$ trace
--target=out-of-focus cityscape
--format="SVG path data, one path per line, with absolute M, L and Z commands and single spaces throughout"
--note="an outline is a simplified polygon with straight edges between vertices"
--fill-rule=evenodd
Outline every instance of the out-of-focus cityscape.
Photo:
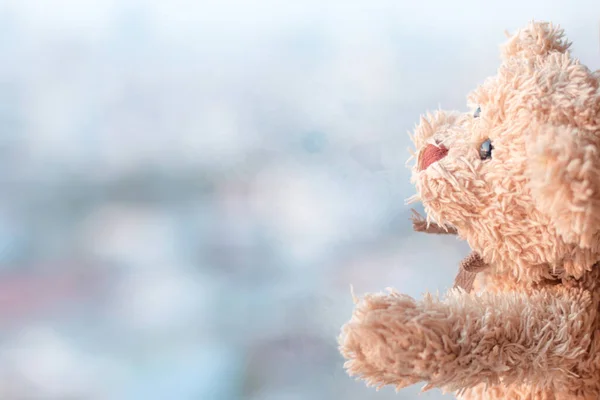
M 393 287 L 416 297 L 450 287 L 458 263 L 469 249 L 452 237 L 427 236 L 411 232 L 410 209 L 403 201 L 414 193 L 405 164 L 409 145 L 408 133 L 422 112 L 440 107 L 466 111 L 465 95 L 495 71 L 504 30 L 513 30 L 533 19 L 550 19 L 562 25 L 575 43 L 572 51 L 592 68 L 600 67 L 599 1 L 525 2 L 435 1 L 279 2 L 275 1 L 3 0 L 0 9 L 0 400 L 289 400 L 446 399 L 438 390 L 419 395 L 419 385 L 396 394 L 392 388 L 376 391 L 346 376 L 336 342 L 340 326 L 349 319 L 353 307 L 350 284 L 357 294 Z

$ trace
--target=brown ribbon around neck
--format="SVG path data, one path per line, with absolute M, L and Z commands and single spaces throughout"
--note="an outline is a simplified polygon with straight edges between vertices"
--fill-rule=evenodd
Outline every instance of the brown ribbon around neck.
M 455 288 L 461 288 L 467 292 L 472 290 L 477 274 L 487 268 L 488 266 L 476 252 L 473 252 L 461 261 L 459 271 L 455 278 L 454 285 Z
M 419 214 L 416 210 L 412 209 L 412 214 L 411 218 L 413 225 L 413 229 L 418 232 L 421 232 L 433 234 L 448 234 L 453 235 L 457 234 L 456 228 L 446 228 L 441 226 L 434 223 L 428 223 L 426 219 Z
M 459 271 L 455 278 L 454 285 L 455 288 L 461 288 L 467 292 L 471 292 L 477 274 L 488 267 L 479 254 L 473 252 L 461 261 Z M 413 214 L 411 218 L 413 224 L 413 228 L 415 231 L 433 234 L 457 234 L 456 228 L 446 228 L 433 223 L 428 223 L 414 208 L 412 211 Z

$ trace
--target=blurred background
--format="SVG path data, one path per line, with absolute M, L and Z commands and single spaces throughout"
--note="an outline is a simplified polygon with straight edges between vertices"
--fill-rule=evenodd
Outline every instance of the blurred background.
M 0 399 L 53 400 L 220 400 L 443 399 L 439 390 L 418 395 L 420 384 L 396 394 L 392 388 L 376 391 L 346 376 L 335 339 L 352 312 L 351 283 L 357 295 L 392 287 L 416 297 L 450 287 L 459 261 L 469 249 L 454 238 L 413 234 L 405 199 L 414 193 L 406 166 L 408 135 L 422 112 L 440 107 L 466 111 L 466 94 L 496 70 L 505 30 L 513 31 L 534 18 L 559 22 L 574 42 L 573 53 L 594 70 L 600 67 L 600 1 L 578 1 L 379 1 L 169 0 L 1 0 L 0 9 Z

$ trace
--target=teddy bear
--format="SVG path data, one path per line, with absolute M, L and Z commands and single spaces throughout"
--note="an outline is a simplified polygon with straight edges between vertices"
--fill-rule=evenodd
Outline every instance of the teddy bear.
M 367 294 L 357 299 L 351 319 L 343 327 L 338 341 L 348 374 L 379 388 L 391 384 L 396 390 L 421 382 L 425 391 L 436 387 L 461 399 L 575 400 L 579 399 L 600 400 L 600 142 L 600 73 L 592 71 L 571 55 L 570 44 L 561 28 L 549 22 L 532 21 L 509 37 L 501 49 L 501 64 L 495 76 L 488 78 L 468 96 L 469 112 L 436 111 L 422 116 L 413 133 L 412 179 L 418 193 L 409 200 L 422 202 L 427 218 L 415 217 L 415 227 L 423 232 L 455 234 L 470 245 L 472 253 L 462 264 L 455 286 L 442 296 L 426 293 L 420 300 L 394 291 Z

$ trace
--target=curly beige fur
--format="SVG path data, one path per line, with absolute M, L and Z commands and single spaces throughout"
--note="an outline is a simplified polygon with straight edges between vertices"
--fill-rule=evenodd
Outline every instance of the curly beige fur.
M 395 385 L 398 389 L 423 381 L 426 389 L 441 388 L 464 400 L 567 400 L 600 399 L 600 173 L 600 73 L 591 71 L 570 55 L 563 31 L 550 23 L 533 22 L 514 34 L 502 48 L 502 62 L 496 75 L 488 79 L 468 97 L 473 112 L 465 113 L 439 111 L 422 118 L 414 133 L 415 152 L 412 180 L 418 192 L 412 200 L 422 200 L 428 219 L 416 219 L 415 227 L 425 231 L 432 226 L 440 233 L 455 233 L 469 243 L 480 266 L 471 291 L 453 288 L 442 299 L 427 295 L 420 301 L 398 293 L 366 295 L 357 305 L 352 318 L 341 331 L 340 346 L 348 372 L 374 386 Z M 482 158 L 480 150 L 485 143 L 491 144 L 491 153 Z

